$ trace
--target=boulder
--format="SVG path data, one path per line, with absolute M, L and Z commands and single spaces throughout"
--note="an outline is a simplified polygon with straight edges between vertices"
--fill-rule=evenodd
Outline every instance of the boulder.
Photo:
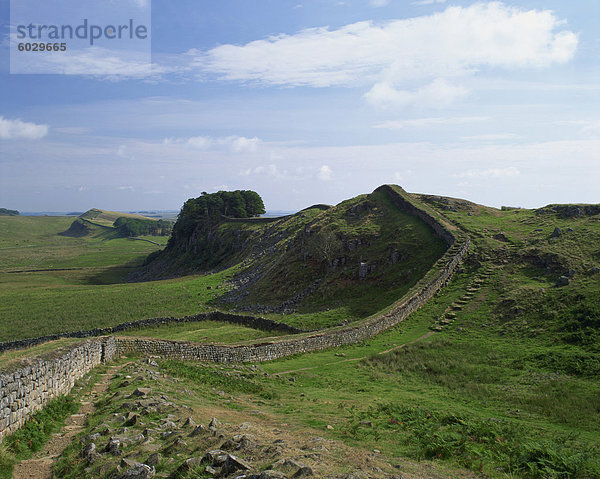
M 118 479 L 128 479 L 132 478 L 139 479 L 149 479 L 155 476 L 155 468 L 142 463 L 138 463 L 133 466 L 122 473 L 118 477 Z
M 141 387 L 143 388 L 136 388 L 133 392 L 131 396 L 134 397 L 144 397 L 148 395 L 151 391 L 151 388 L 145 388 Z
M 568 285 L 569 283 L 569 278 L 566 276 L 560 276 L 557 281 L 556 284 L 557 287 L 563 287 Z
M 109 453 L 116 456 L 121 454 L 120 446 L 121 446 L 120 440 L 117 438 L 111 437 L 105 449 L 105 452 Z
M 297 472 L 293 474 L 292 478 L 297 479 L 295 478 L 300 478 L 309 477 L 313 475 L 313 471 L 311 467 L 307 466 L 302 466 Z
M 152 466 L 157 466 L 162 460 L 162 456 L 160 453 L 156 452 L 156 453 L 151 454 L 148 458 L 146 462 L 147 465 Z
M 222 475 L 226 475 L 238 471 L 247 471 L 252 469 L 252 466 L 245 461 L 238 457 L 233 455 L 228 454 L 225 462 L 222 468 L 221 473 Z
M 551 233 L 550 238 L 556 238 L 560 237 L 562 233 L 560 229 L 561 228 L 555 227 L 554 231 Z

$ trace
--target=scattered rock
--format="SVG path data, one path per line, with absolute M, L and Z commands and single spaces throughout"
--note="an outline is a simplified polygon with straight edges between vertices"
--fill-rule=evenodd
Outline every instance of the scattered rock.
M 140 418 L 139 414 L 129 413 L 127 417 L 127 419 L 125 423 L 125 426 L 132 426 L 138 423 Z
M 284 473 L 277 471 L 269 469 L 262 472 L 258 475 L 255 475 L 256 479 L 287 479 L 287 477 Z
M 96 445 L 92 442 L 86 446 L 82 449 L 81 456 L 83 457 L 91 463 L 92 462 L 99 456 L 99 454 L 96 450 Z
M 205 427 L 202 425 L 198 425 L 190 434 L 190 436 L 196 436 L 201 434 L 205 432 Z
M 185 421 L 183 425 L 185 426 L 183 427 L 191 426 L 195 426 L 196 424 L 192 417 L 190 415 Z
M 127 458 L 122 458 L 119 465 L 122 468 L 130 468 L 135 466 L 139 463 L 137 461 Z
M 370 479 L 369 475 L 362 471 L 355 471 L 345 476 L 345 479 Z
M 205 471 L 206 473 L 214 475 L 219 475 L 220 473 L 221 472 L 217 469 L 209 465 L 210 466 L 206 466 Z
M 120 445 L 120 440 L 117 438 L 111 437 L 105 449 L 105 452 L 109 453 L 116 456 L 121 454 Z
M 214 466 L 223 466 L 225 463 L 229 454 L 225 451 L 218 449 L 212 450 L 207 452 L 202 459 L 202 462 L 206 462 Z
M 556 238 L 560 237 L 562 233 L 560 229 L 561 228 L 555 227 L 554 231 L 551 233 L 550 238 Z
M 185 460 L 179 467 L 177 471 L 180 474 L 191 471 L 193 469 L 201 464 L 202 460 L 201 458 L 197 457 L 193 457 Z
M 313 475 L 313 471 L 311 467 L 307 466 L 303 466 L 294 473 L 292 477 L 294 478 L 298 478 L 309 477 Z
M 134 397 L 144 397 L 148 395 L 151 391 L 151 388 L 136 388 L 133 392 L 131 396 Z
M 120 474 L 117 478 L 122 479 L 134 478 L 138 479 L 149 479 L 155 476 L 155 468 L 149 466 L 145 464 L 138 463 L 134 465 L 134 466 Z
M 557 287 L 563 287 L 568 285 L 569 283 L 569 278 L 566 276 L 560 276 L 557 281 L 556 284 Z
M 215 417 L 213 417 L 210 422 L 208 426 L 210 428 L 218 428 L 220 427 L 220 423 L 218 419 Z
M 157 466 L 162 460 L 162 456 L 161 454 L 157 452 L 149 456 L 146 462 L 149 466 Z
M 226 460 L 222 468 L 221 473 L 223 475 L 230 474 L 237 471 L 247 471 L 252 469 L 252 466 L 245 461 L 238 457 L 233 455 L 227 455 Z

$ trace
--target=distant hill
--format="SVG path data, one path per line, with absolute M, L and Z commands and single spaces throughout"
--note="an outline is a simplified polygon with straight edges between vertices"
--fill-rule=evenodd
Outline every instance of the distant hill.
M 173 223 L 166 220 L 151 218 L 136 214 L 104 210 L 93 208 L 79 215 L 67 230 L 60 234 L 63 236 L 78 237 L 90 236 L 117 237 L 156 236 L 168 236 L 171 231 Z
M 19 211 L 15 210 L 11 210 L 4 208 L 0 208 L 0 216 L 16 216 L 20 214 Z
M 99 209 L 93 208 L 84 213 L 78 216 L 79 218 L 93 222 L 101 225 L 106 226 L 112 227 L 114 223 L 117 219 L 121 217 L 142 219 L 147 220 L 154 220 L 156 219 L 136 214 L 119 212 Z

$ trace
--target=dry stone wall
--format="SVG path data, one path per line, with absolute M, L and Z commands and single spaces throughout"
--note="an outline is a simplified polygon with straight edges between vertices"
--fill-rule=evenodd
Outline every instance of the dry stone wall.
M 216 311 L 181 317 L 170 317 L 150 318 L 122 323 L 114 327 L 100 328 L 88 330 L 73 331 L 40 337 L 4 342 L 0 343 L 0 353 L 10 350 L 27 348 L 38 344 L 63 338 L 84 338 L 109 335 L 126 330 L 177 323 L 209 321 L 227 322 L 265 331 L 279 331 L 290 334 L 300 333 L 305 331 L 283 323 L 256 316 L 233 314 Z
M 295 354 L 319 350 L 355 343 L 378 334 L 396 325 L 422 306 L 450 280 L 470 247 L 469 237 L 458 231 L 451 231 L 428 212 L 417 207 L 403 190 L 391 186 L 385 185 L 377 189 L 387 193 L 399 208 L 418 217 L 431 226 L 435 233 L 444 239 L 450 247 L 434 269 L 406 295 L 392 306 L 390 311 L 367 320 L 355 326 L 329 329 L 306 335 L 259 344 L 234 346 L 226 345 L 202 344 L 156 339 L 117 337 L 116 346 L 118 354 L 140 354 L 186 360 L 200 360 L 220 362 L 256 362 L 272 360 Z
M 86 340 L 55 358 L 29 360 L 10 371 L 0 372 L 0 441 L 7 434 L 21 427 L 30 416 L 55 397 L 68 393 L 76 381 L 102 362 L 111 360 L 115 355 L 140 354 L 176 359 L 224 362 L 257 362 L 354 343 L 376 335 L 396 325 L 423 305 L 451 279 L 470 246 L 470 239 L 460 231 L 453 231 L 431 213 L 413 203 L 409 195 L 399 188 L 386 185 L 378 189 L 386 192 L 399 208 L 422 219 L 449 245 L 449 249 L 424 278 L 386 312 L 355 325 L 296 335 L 285 339 L 250 345 L 215 345 L 130 337 L 102 337 Z M 231 319 L 226 313 L 213 313 L 212 319 L 239 322 L 252 327 L 273 327 L 260 318 L 238 316 Z M 160 318 L 138 322 L 134 325 L 139 326 L 173 321 L 177 318 Z M 25 340 L 23 346 L 37 344 L 40 340 Z M 111 332 L 132 327 L 128 324 L 115 328 L 110 328 Z M 105 329 L 83 332 L 90 335 L 103 333 Z M 180 319 L 186 321 L 196 317 Z
M 107 337 L 88 340 L 73 347 L 54 358 L 40 358 L 27 361 L 23 360 L 20 364 L 7 371 L 0 372 L 0 443 L 4 436 L 20 428 L 33 413 L 39 410 L 53 398 L 69 393 L 75 382 L 101 363 L 113 359 L 116 350 L 114 338 Z

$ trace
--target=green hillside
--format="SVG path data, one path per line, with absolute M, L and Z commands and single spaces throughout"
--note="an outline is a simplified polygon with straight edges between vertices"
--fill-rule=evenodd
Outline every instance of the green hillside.
M 249 462 L 257 473 L 269 468 L 279 469 L 271 477 L 292 477 L 295 472 L 280 464 L 290 459 L 311 466 L 314 477 L 349 478 L 570 478 L 600 478 L 600 334 L 600 207 L 596 205 L 549 205 L 539 209 L 491 208 L 460 199 L 412 194 L 413 201 L 439 214 L 451 227 L 469 234 L 473 246 L 457 274 L 437 295 L 395 328 L 356 344 L 262 363 L 226 365 L 170 360 L 121 359 L 125 369 L 114 379 L 78 439 L 97 435 L 98 460 L 92 463 L 82 456 L 79 439 L 61 456 L 56 470 L 59 477 L 112 477 L 124 458 L 103 452 L 110 438 L 119 434 L 127 444 L 126 457 L 149 460 L 148 443 L 162 456 L 154 477 L 205 477 L 206 464 L 184 471 L 185 461 L 221 447 Z M 213 224 L 194 224 L 187 236 L 178 235 L 163 249 L 149 243 L 121 238 L 101 240 L 102 231 L 81 238 L 60 236 L 72 218 L 0 217 L 0 331 L 4 340 L 63 331 L 115 325 L 125 321 L 160 316 L 180 316 L 213 309 L 256 311 L 270 318 L 308 329 L 361 320 L 396 300 L 433 265 L 446 248 L 424 223 L 395 209 L 381 189 L 329 207 L 320 205 L 283 218 L 221 218 Z M 228 324 L 193 322 L 129 330 L 122 334 L 166 339 L 243 344 L 270 341 L 270 333 Z M 141 422 L 124 428 L 119 407 L 136 408 L 130 394 L 140 385 L 150 388 L 153 401 L 168 401 L 168 407 L 147 414 L 140 408 Z M 205 426 L 216 416 L 222 425 L 193 436 L 185 423 L 188 416 Z M 3 364 L 47 350 L 46 345 L 36 350 L 0 355 Z M 15 452 L 4 444 L 0 450 L 0 470 Z M 177 435 L 162 434 L 166 421 L 177 422 Z M 126 441 L 142 433 L 150 436 L 146 442 Z M 137 278 L 152 281 L 126 282 L 135 269 Z M 368 265 L 361 280 L 359 263 Z
M 114 223 L 117 219 L 121 217 L 142 219 L 149 220 L 156 220 L 153 218 L 147 217 L 137 214 L 125 213 L 113 211 L 99 209 L 93 208 L 84 213 L 79 216 L 79 218 L 93 222 L 97 224 L 105 226 L 112 227 Z
M 302 327 L 312 329 L 363 318 L 387 306 L 403 295 L 447 249 L 446 243 L 434 234 L 432 229 L 420 220 L 399 210 L 384 191 L 377 190 L 369 195 L 363 195 L 331 207 L 316 206 L 279 219 L 237 219 L 221 218 L 218 222 L 208 225 L 200 220 L 187 229 L 187 234 L 178 233 L 178 223 L 166 249 L 151 256 L 141 278 L 152 278 L 173 275 L 177 272 L 235 268 L 235 276 L 230 282 L 231 289 L 211 304 L 218 307 L 230 307 L 262 313 L 287 314 L 296 313 L 289 322 Z

